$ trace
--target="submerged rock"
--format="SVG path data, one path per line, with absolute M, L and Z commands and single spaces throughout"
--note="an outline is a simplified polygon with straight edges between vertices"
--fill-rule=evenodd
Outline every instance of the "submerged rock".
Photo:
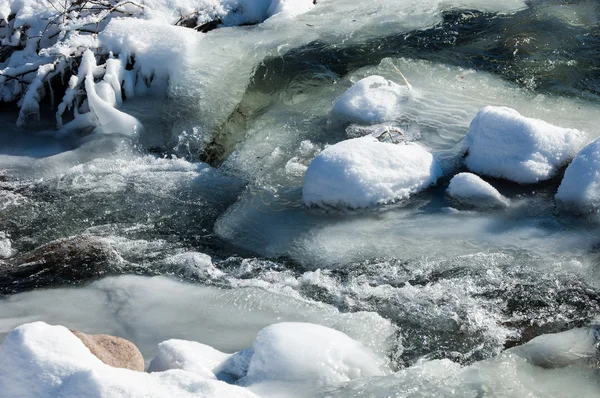
M 493 186 L 474 174 L 470 173 L 459 173 L 452 178 L 446 192 L 451 199 L 463 205 L 471 206 L 481 208 L 500 208 L 507 207 L 510 201 L 496 190 Z
M 0 264 L 0 294 L 12 293 L 38 287 L 54 284 L 70 283 L 90 278 L 120 272 L 123 260 L 110 244 L 98 237 L 80 235 L 53 241 L 23 255 L 18 256 Z
M 571 160 L 583 143 L 585 134 L 577 130 L 558 127 L 541 120 L 521 116 L 516 110 L 510 108 L 487 106 L 479 111 L 471 123 L 463 142 L 467 151 L 465 165 L 473 172 L 525 184 L 547 180 L 555 176 L 560 168 L 564 166 Z
M 567 168 L 565 174 L 555 197 L 558 202 L 565 207 L 580 212 L 588 212 L 600 209 L 600 139 L 596 139 L 581 150 Z
M 90 335 L 74 330 L 70 331 L 79 338 L 90 351 L 93 354 L 104 363 L 113 367 L 122 368 L 143 372 L 145 367 L 143 356 L 137 347 L 131 342 L 122 338 L 104 334 Z
M 443 173 L 432 154 L 420 145 L 415 143 L 401 144 L 382 143 L 372 136 L 359 138 L 342 141 L 323 150 L 309 165 L 304 178 L 303 200 L 306 205 L 361 208 L 408 199 L 412 195 L 433 185 Z

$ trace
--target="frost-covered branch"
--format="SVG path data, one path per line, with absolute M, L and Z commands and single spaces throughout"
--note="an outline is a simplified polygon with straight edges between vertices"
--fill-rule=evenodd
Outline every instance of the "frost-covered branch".
M 0 6 L 0 102 L 17 102 L 19 109 L 17 125 L 22 125 L 32 118 L 39 118 L 40 102 L 50 94 L 50 104 L 54 103 L 54 86 L 65 92 L 57 113 L 57 126 L 62 127 L 62 117 L 67 109 L 74 110 L 84 104 L 85 95 L 75 95 L 74 92 L 81 91 L 81 81 L 73 86 L 55 83 L 55 79 L 60 78 L 62 82 L 70 80 L 81 63 L 81 58 L 86 50 L 94 50 L 98 61 L 105 60 L 108 56 L 102 51 L 98 51 L 97 35 L 108 23 L 113 16 L 128 17 L 140 15 L 144 11 L 144 6 L 133 1 L 99 0 L 30 0 L 26 7 L 16 2 L 9 2 L 8 7 Z M 10 8 L 17 5 L 17 9 Z

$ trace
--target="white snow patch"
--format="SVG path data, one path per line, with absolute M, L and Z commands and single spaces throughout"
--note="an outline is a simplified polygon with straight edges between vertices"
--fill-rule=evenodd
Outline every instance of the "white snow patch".
M 573 160 L 566 170 L 565 174 L 555 197 L 561 204 L 568 208 L 579 211 L 593 211 L 600 208 L 600 139 L 596 139 L 581 150 Z
M 402 86 L 377 75 L 373 75 L 360 80 L 351 87 L 336 101 L 333 111 L 340 119 L 355 123 L 371 124 L 380 123 L 396 119 L 402 115 L 402 104 L 408 101 L 410 97 L 410 92 L 408 86 Z
M 447 190 L 447 194 L 454 200 L 462 204 L 478 207 L 507 207 L 510 203 L 508 199 L 498 192 L 493 186 L 474 174 L 470 173 L 459 173 L 452 178 Z
M 272 325 L 265 328 L 259 333 L 252 347 L 253 353 L 248 367 L 247 376 L 240 380 L 240 384 L 248 385 L 265 381 L 301 381 L 313 384 L 326 385 L 347 381 L 362 377 L 379 376 L 389 372 L 382 364 L 382 360 L 366 347 L 339 331 L 315 324 L 289 322 Z
M 170 370 L 165 372 L 147 373 L 115 368 L 105 364 L 92 354 L 78 338 L 63 326 L 51 326 L 43 322 L 35 322 L 20 326 L 9 333 L 0 347 L 0 386 L 3 396 L 17 397 L 48 398 L 60 396 L 65 398 L 76 397 L 138 397 L 142 396 L 173 397 L 257 397 L 252 393 L 240 387 L 230 385 L 220 381 L 208 379 L 200 374 L 182 370 Z
M 313 159 L 304 175 L 303 200 L 307 206 L 315 205 L 338 206 L 360 208 L 403 200 L 435 183 L 442 174 L 441 170 L 432 154 L 418 144 L 410 143 L 398 145 L 380 142 L 371 136 L 343 141 L 328 147 Z
M 521 116 L 516 110 L 510 108 L 487 106 L 480 110 L 471 123 L 469 130 L 464 140 L 465 149 L 469 151 L 465 161 L 468 168 L 473 172 L 514 181 L 518 183 L 534 183 L 552 178 L 577 152 L 583 143 L 585 134 L 577 130 L 558 127 L 541 120 Z

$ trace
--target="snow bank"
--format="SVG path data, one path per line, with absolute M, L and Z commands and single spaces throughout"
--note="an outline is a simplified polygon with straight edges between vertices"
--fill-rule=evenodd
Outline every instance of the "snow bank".
M 408 87 L 399 85 L 378 75 L 374 75 L 361 79 L 351 87 L 338 99 L 334 105 L 333 112 L 342 120 L 354 123 L 370 124 L 381 123 L 397 119 L 402 114 L 402 104 L 409 100 L 410 94 Z
M 461 204 L 479 207 L 507 207 L 509 204 L 509 200 L 498 192 L 493 186 L 474 174 L 470 173 L 459 173 L 452 178 L 446 192 L 454 200 Z
M 596 139 L 581 150 L 573 160 L 566 170 L 565 174 L 555 197 L 560 203 L 566 207 L 581 211 L 592 211 L 600 208 L 600 139 Z
M 63 397 L 132 397 L 149 396 L 188 397 L 198 396 L 209 397 L 257 397 L 253 394 L 242 388 L 207 378 L 198 373 L 181 370 L 174 370 L 150 374 L 112 367 L 103 363 L 91 353 L 77 337 L 66 328 L 61 326 L 51 326 L 42 322 L 35 322 L 18 327 L 9 333 L 0 347 L 0 390 L 3 396 L 40 398 Z
M 256 395 L 241 387 L 230 385 L 216 379 L 216 374 L 222 371 L 232 375 L 243 376 L 237 383 L 247 386 L 263 382 L 300 382 L 325 386 L 363 377 L 378 376 L 390 373 L 382 359 L 360 343 L 339 331 L 310 323 L 280 323 L 269 326 L 260 331 L 251 348 L 232 355 L 223 353 L 209 346 L 194 342 L 181 340 L 169 340 L 159 344 L 157 353 L 151 362 L 147 373 L 112 367 L 101 362 L 76 336 L 63 326 L 51 326 L 41 321 L 20 326 L 10 332 L 0 347 L 0 389 L 7 396 L 32 397 L 76 397 L 83 396 L 102 397 L 117 396 L 121 397 L 156 396 L 185 397 L 191 396 L 214 397 L 252 397 Z
M 315 205 L 338 206 L 357 208 L 403 200 L 435 183 L 442 173 L 433 155 L 420 145 L 413 143 L 397 145 L 379 142 L 376 138 L 369 136 L 340 142 L 325 149 L 311 162 L 304 177 L 303 200 L 307 206 Z
M 466 166 L 473 172 L 510 180 L 520 183 L 534 183 L 552 178 L 576 153 L 583 143 L 585 134 L 577 130 L 558 127 L 541 120 L 523 117 L 516 110 L 505 107 L 495 107 L 489 106 L 480 110 L 471 123 L 469 130 L 464 140 L 464 144 L 468 154 L 465 160 Z

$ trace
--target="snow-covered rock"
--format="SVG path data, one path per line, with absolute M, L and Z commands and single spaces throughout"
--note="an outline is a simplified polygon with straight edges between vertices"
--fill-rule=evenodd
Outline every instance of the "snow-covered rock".
M 486 208 L 493 207 L 507 207 L 510 203 L 508 199 L 498 192 L 493 186 L 474 174 L 464 172 L 456 175 L 452 178 L 446 192 L 452 200 L 464 205 Z
M 265 381 L 301 381 L 313 384 L 328 385 L 363 377 L 385 375 L 386 370 L 381 359 L 376 356 L 371 350 L 339 331 L 315 324 L 290 322 L 272 325 L 265 328 L 259 333 L 252 347 L 253 351 L 246 377 L 240 380 L 240 384 L 247 385 Z
M 557 201 L 566 207 L 574 210 L 587 212 L 597 210 L 600 206 L 600 139 L 596 139 L 581 150 L 573 160 L 566 170 L 565 174 L 555 197 Z
M 378 75 L 373 75 L 360 80 L 347 90 L 336 102 L 333 109 L 334 114 L 342 120 L 354 123 L 369 124 L 382 123 L 388 121 L 392 121 L 402 115 L 402 104 L 410 99 L 410 93 L 408 87 L 397 84 Z
M 72 333 L 66 327 L 49 325 L 43 322 L 36 322 L 20 326 L 9 333 L 0 347 L 0 395 L 8 397 L 37 398 L 66 397 L 139 397 L 143 396 L 172 397 L 257 397 L 242 387 L 233 386 L 220 381 L 209 379 L 198 373 L 181 370 L 172 370 L 154 373 L 147 373 L 112 367 L 103 363 Z
M 558 127 L 541 120 L 521 116 L 516 110 L 505 107 L 495 107 L 489 106 L 480 110 L 471 123 L 469 130 L 464 140 L 464 144 L 468 154 L 465 160 L 466 166 L 473 172 L 514 181 L 518 183 L 534 183 L 552 178 L 556 175 L 557 171 L 573 158 L 583 143 L 585 134 L 577 130 Z
M 307 206 L 317 205 L 359 208 L 402 200 L 434 184 L 443 172 L 431 153 L 417 143 L 399 144 L 383 143 L 370 136 L 343 141 L 328 147 L 313 159 L 308 168 L 304 177 L 303 200 Z
M 148 372 L 159 372 L 174 369 L 180 369 L 200 374 L 207 378 L 212 379 L 216 378 L 215 373 L 219 366 L 232 356 L 217 350 L 207 345 L 196 342 L 176 339 L 170 339 L 159 344 L 156 356 L 152 360 L 148 368 Z

